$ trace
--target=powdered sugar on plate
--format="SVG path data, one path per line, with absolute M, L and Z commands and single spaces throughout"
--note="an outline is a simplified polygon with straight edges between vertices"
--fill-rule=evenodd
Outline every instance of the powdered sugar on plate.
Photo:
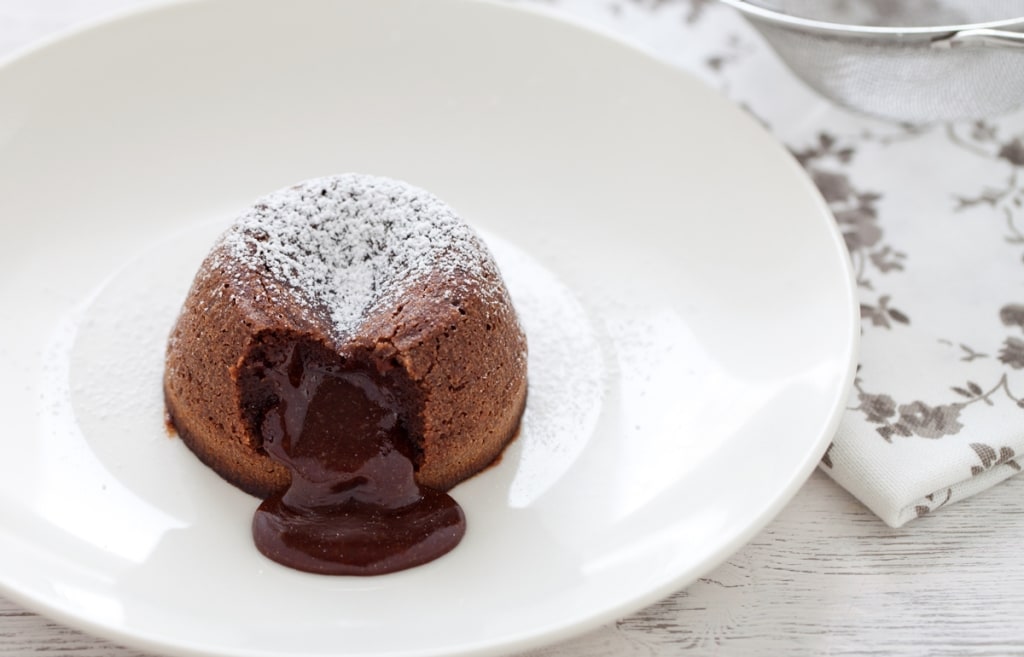
M 66 479 L 78 494 L 57 498 L 61 518 L 77 513 L 83 518 L 93 517 L 82 510 L 83 480 L 97 472 L 91 489 L 104 496 L 127 490 L 126 497 L 154 507 L 145 526 L 140 512 L 124 511 L 139 532 L 145 529 L 158 538 L 163 534 L 149 526 L 164 523 L 173 530 L 176 521 L 202 507 L 199 523 L 210 517 L 212 530 L 231 536 L 222 542 L 229 545 L 238 538 L 230 523 L 247 516 L 254 501 L 200 464 L 180 441 L 169 439 L 164 425 L 163 394 L 164 345 L 197 266 L 218 234 L 223 235 L 224 221 L 195 224 L 129 261 L 64 322 L 47 350 L 48 379 L 66 383 L 47 387 L 38 411 L 48 433 L 83 442 L 77 451 L 59 444 L 60 460 L 76 455 Z M 530 391 L 520 433 L 497 466 L 459 485 L 459 502 L 482 522 L 493 522 L 505 508 L 527 509 L 567 477 L 599 430 L 603 412 L 609 412 L 607 390 L 615 387 L 616 374 L 606 366 L 616 349 L 601 334 L 601 314 L 581 303 L 578 290 L 569 287 L 540 260 L 499 234 L 483 233 L 502 272 L 530 345 L 528 376 Z M 125 556 L 134 558 L 152 548 L 153 540 L 140 540 L 127 546 Z M 635 424 L 636 420 L 617 422 L 613 413 L 603 419 L 614 426 Z M 252 545 L 246 540 L 238 540 L 248 551 Z

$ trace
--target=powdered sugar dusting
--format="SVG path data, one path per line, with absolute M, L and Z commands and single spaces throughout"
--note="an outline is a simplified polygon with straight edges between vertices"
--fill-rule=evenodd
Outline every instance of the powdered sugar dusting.
M 346 174 L 307 181 L 293 187 L 275 192 L 255 203 L 224 235 L 213 252 L 273 278 L 292 294 L 293 302 L 328 312 L 336 338 L 352 332 L 372 305 L 385 302 L 396 285 L 429 272 L 451 273 L 457 271 L 474 272 L 484 268 L 497 272 L 476 235 L 447 205 L 429 193 L 397 180 L 357 174 Z
M 606 368 L 606 358 L 611 349 L 602 343 L 594 315 L 579 300 L 576 292 L 569 288 L 550 270 L 528 253 L 494 235 L 485 235 L 505 276 L 506 284 L 529 341 L 528 368 L 529 394 L 519 436 L 505 455 L 517 464 L 515 476 L 508 486 L 507 500 L 512 507 L 525 508 L 536 502 L 545 492 L 560 481 L 581 455 L 596 429 L 606 400 L 609 375 Z

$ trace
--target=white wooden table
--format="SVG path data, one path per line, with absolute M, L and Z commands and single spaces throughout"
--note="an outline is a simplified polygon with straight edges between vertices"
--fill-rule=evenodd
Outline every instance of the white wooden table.
M 575 640 L 530 653 L 550 657 L 704 654 L 729 655 L 1024 655 L 1024 569 L 1020 558 L 1024 535 L 1024 480 L 1016 478 L 976 497 L 920 519 L 899 530 L 890 529 L 823 474 L 817 471 L 783 512 L 760 535 L 712 573 L 667 600 Z M 139 0 L 0 0 L 0 57 L 62 29 L 117 9 L 143 3 Z M 92 656 L 140 654 L 61 626 L 0 597 L 0 656 L 36 654 Z M 652 8 L 673 0 L 623 0 L 607 3 L 612 12 L 621 1 Z M 677 0 L 696 8 L 708 0 Z

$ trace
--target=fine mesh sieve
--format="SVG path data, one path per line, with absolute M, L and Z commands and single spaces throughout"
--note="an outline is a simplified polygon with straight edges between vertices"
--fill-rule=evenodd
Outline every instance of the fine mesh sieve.
M 996 116 L 1024 105 L 1024 0 L 721 0 L 743 13 L 793 71 L 820 94 L 850 109 L 886 119 L 915 124 Z

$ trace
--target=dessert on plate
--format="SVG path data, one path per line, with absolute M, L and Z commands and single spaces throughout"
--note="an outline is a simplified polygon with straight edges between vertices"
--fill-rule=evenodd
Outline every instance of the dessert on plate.
M 164 388 L 169 421 L 185 443 L 201 460 L 232 484 L 264 499 L 252 523 L 257 547 L 270 558 L 306 571 L 342 574 L 375 574 L 410 567 L 442 555 L 457 544 L 466 527 L 463 513 L 445 491 L 490 465 L 516 435 L 526 399 L 526 341 L 496 264 L 480 238 L 445 204 L 424 190 L 387 178 L 348 174 L 310 180 L 268 195 L 246 210 L 219 239 L 198 270 L 168 344 Z

